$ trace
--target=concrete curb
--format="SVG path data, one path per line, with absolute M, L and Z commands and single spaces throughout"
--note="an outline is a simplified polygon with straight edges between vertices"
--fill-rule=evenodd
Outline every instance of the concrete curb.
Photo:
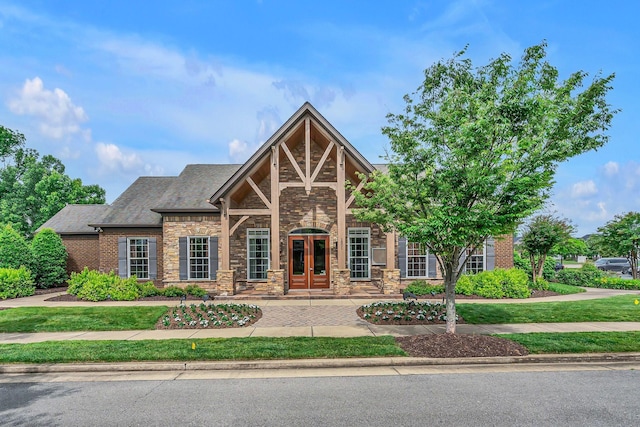
M 496 365 L 531 364 L 574 364 L 599 363 L 640 362 L 640 353 L 583 353 L 581 354 L 553 354 L 503 357 L 441 358 L 394 357 L 388 358 L 321 359 L 270 360 L 248 361 L 218 361 L 170 362 L 135 362 L 113 363 L 91 363 L 77 364 L 71 363 L 49 364 L 10 364 L 0 365 L 0 374 L 68 373 L 73 372 L 111 372 L 214 371 L 249 370 L 307 369 L 390 367 Z

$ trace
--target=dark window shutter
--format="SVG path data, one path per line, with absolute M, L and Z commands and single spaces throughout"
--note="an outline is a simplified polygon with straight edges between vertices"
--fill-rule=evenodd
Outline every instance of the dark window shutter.
M 187 245 L 188 241 L 187 237 L 180 237 L 179 240 L 179 280 L 188 280 L 187 249 L 188 251 Z
M 495 241 L 493 237 L 488 237 L 486 241 L 486 249 L 485 253 L 486 269 L 490 271 L 495 269 Z
M 215 281 L 217 277 L 218 263 L 218 237 L 209 237 L 209 264 L 210 279 Z
M 400 277 L 405 278 L 407 274 L 407 256 L 406 258 L 407 250 L 406 252 L 407 241 L 406 237 L 400 237 L 398 240 L 398 260 L 400 272 Z M 393 268 L 393 266 L 389 266 L 386 268 Z
M 149 259 L 149 278 L 153 280 L 153 279 L 157 279 L 157 240 L 154 236 L 148 239 Z
M 127 237 L 118 237 L 118 272 L 119 276 L 125 278 L 128 276 L 127 265 Z
M 431 278 L 435 278 L 437 274 L 437 260 L 435 255 L 429 253 L 428 256 L 428 277 Z

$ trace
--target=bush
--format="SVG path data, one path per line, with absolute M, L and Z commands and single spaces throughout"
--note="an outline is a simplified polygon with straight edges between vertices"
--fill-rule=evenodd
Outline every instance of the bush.
M 443 293 L 444 291 L 444 285 L 439 285 L 429 284 L 422 280 L 417 280 L 410 283 L 405 289 L 405 291 L 411 292 L 418 296 L 426 296 L 434 294 Z
M 0 299 L 4 299 L 11 298 L 31 296 L 35 293 L 35 286 L 30 271 L 23 267 L 18 268 L 20 269 L 0 268 Z
M 140 295 L 136 277 L 126 278 L 119 278 L 113 271 L 107 274 L 100 273 L 86 268 L 80 273 L 72 273 L 71 277 L 68 281 L 69 287 L 67 291 L 70 294 L 75 295 L 80 299 L 92 301 L 101 301 L 109 299 L 119 301 L 128 301 L 137 299 Z
M 500 268 L 490 271 L 484 271 L 474 275 L 463 275 L 458 281 L 456 288 L 457 294 L 470 295 L 476 295 L 488 298 L 528 298 L 530 295 L 530 290 L 528 286 L 528 278 L 526 273 L 522 270 L 515 268 L 505 270 Z
M 548 281 L 554 280 L 556 277 L 555 267 L 556 261 L 551 257 L 547 256 L 544 263 L 543 268 L 543 278 Z M 531 266 L 529 258 L 523 258 L 518 252 L 514 252 L 514 267 L 519 269 L 525 271 L 528 277 L 531 278 Z
M 31 250 L 33 257 L 33 271 L 37 286 L 41 288 L 47 288 L 62 284 L 67 279 L 66 268 L 66 263 L 68 254 L 60 236 L 51 229 L 46 228 L 40 231 L 34 238 L 31 243 Z
M 559 271 L 556 276 L 558 282 L 568 285 L 576 286 L 597 287 L 597 283 L 601 278 L 606 277 L 606 273 L 599 270 L 592 264 L 585 264 L 581 269 L 564 269 Z
M 0 228 L 0 268 L 18 269 L 24 265 L 30 272 L 32 268 L 32 260 L 31 251 L 25 239 L 9 225 Z
M 163 295 L 167 297 L 181 297 L 186 296 L 186 294 L 185 290 L 176 286 L 171 286 L 164 288 L 161 290 Z
M 607 276 L 597 279 L 594 283 L 594 287 L 610 289 L 636 290 L 640 290 L 640 280 L 636 279 L 628 280 L 617 277 Z
M 548 290 L 549 288 L 549 282 L 543 278 L 537 278 L 534 286 L 533 282 L 529 279 L 531 278 L 527 278 L 528 280 L 528 285 L 529 289 L 534 290 Z
M 185 289 L 185 293 L 192 296 L 200 298 L 204 297 L 207 293 L 207 291 L 200 287 L 201 286 L 190 284 L 192 285 L 187 285 Z
M 137 284 L 139 292 L 140 297 L 151 297 L 155 296 L 162 295 L 161 289 L 159 289 L 152 283 L 154 282 L 146 282 L 142 283 Z

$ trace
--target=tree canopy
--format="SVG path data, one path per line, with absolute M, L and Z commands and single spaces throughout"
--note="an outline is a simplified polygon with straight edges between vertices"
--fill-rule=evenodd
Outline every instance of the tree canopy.
M 0 223 L 11 224 L 22 236 L 31 237 L 37 228 L 58 212 L 68 203 L 87 204 L 93 203 L 100 204 L 105 203 L 105 191 L 99 185 L 84 185 L 80 179 L 74 179 L 65 174 L 65 168 L 61 161 L 50 155 L 40 156 L 36 150 L 25 147 L 25 139 L 22 134 L 0 126 L 0 181 Z
M 440 61 L 425 69 L 423 82 L 413 94 L 404 96 L 406 106 L 403 113 L 387 115 L 390 124 L 381 130 L 390 140 L 390 151 L 387 155 L 388 172 L 374 172 L 362 193 L 354 192 L 359 208 L 355 215 L 361 220 L 380 224 L 424 245 L 435 255 L 444 279 L 447 298 L 447 332 L 455 333 L 455 285 L 464 268 L 464 258 L 469 251 L 483 244 L 487 237 L 513 233 L 520 222 L 542 207 L 549 196 L 557 165 L 576 155 L 602 146 L 607 140 L 606 131 L 616 111 L 605 101 L 615 75 L 596 76 L 587 84 L 587 73 L 579 70 L 560 82 L 558 70 L 546 61 L 546 43 L 526 48 L 520 63 L 515 64 L 507 53 L 476 69 L 463 51 L 446 60 Z
M 640 213 L 636 212 L 629 212 L 623 215 L 616 215 L 613 220 L 609 221 L 603 227 L 597 228 L 601 234 L 598 239 L 598 244 L 608 255 L 615 256 L 624 256 L 629 260 L 632 270 L 632 275 L 634 279 L 639 278 L 638 265 L 638 258 L 640 254 Z
M 520 246 L 524 253 L 528 255 L 532 270 L 532 280 L 535 285 L 537 277 L 542 277 L 543 268 L 546 257 L 559 245 L 565 244 L 570 238 L 572 227 L 567 220 L 560 219 L 550 215 L 538 215 L 531 219 L 525 228 L 522 238 Z

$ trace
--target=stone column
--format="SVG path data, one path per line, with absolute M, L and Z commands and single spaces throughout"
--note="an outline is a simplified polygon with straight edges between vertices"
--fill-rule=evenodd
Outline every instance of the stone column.
M 333 277 L 333 289 L 335 295 L 346 295 L 350 294 L 351 290 L 350 273 L 350 269 L 332 269 Z
M 400 269 L 382 269 L 383 280 L 382 287 L 383 294 L 387 295 L 396 294 L 400 292 Z
M 236 281 L 235 270 L 217 270 L 216 283 L 217 281 L 217 295 L 223 296 L 236 295 Z
M 267 270 L 267 282 L 256 283 L 255 288 L 256 291 L 265 293 L 268 295 L 274 295 L 279 296 L 284 295 L 284 274 L 285 270 L 279 269 L 275 270 Z

